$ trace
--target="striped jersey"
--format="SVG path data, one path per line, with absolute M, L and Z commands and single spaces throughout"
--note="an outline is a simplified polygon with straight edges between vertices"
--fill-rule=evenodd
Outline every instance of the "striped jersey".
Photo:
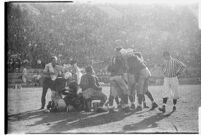
M 184 65 L 186 64 L 184 64 L 180 61 L 176 59 L 171 57 L 170 60 L 166 61 L 165 62 L 163 65 L 162 69 L 165 77 L 176 77 L 178 73 L 181 73 L 186 66 Z

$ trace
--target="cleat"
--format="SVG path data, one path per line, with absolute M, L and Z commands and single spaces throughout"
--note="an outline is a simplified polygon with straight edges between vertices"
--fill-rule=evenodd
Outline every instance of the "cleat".
M 122 109 L 123 111 L 127 113 L 131 111 L 129 107 L 126 107 Z
M 144 108 L 149 108 L 146 104 L 145 102 L 143 105 Z
M 158 108 L 158 110 L 164 113 L 166 112 L 165 106 L 160 107 L 162 108 Z
M 173 111 L 176 111 L 176 106 L 173 106 Z
M 152 105 L 151 111 L 152 110 L 153 110 L 159 106 L 154 102 Z
M 42 107 L 38 110 L 43 110 L 45 108 L 43 107 Z
M 142 107 L 141 106 L 137 106 L 136 111 L 142 111 Z
M 132 104 L 130 108 L 133 109 L 135 109 L 135 104 Z
M 115 112 L 113 108 L 110 108 L 109 111 L 109 113 L 114 113 Z
M 108 110 L 110 114 L 111 113 L 115 112 L 114 107 L 112 106 L 108 106 Z
M 119 104 L 118 106 L 117 104 L 117 108 L 120 109 L 123 107 Z
M 108 112 L 109 111 L 105 108 L 100 107 L 98 108 L 97 108 L 95 112 L 100 113 L 104 112 Z

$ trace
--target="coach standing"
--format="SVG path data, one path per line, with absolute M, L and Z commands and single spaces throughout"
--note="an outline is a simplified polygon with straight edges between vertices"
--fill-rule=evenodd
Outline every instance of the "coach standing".
M 185 66 L 181 61 L 180 61 L 172 57 L 171 56 L 169 52 L 165 51 L 166 52 L 163 52 L 164 63 L 162 67 L 162 68 L 164 75 L 164 81 L 163 96 L 163 106 L 158 109 L 164 113 L 165 111 L 166 113 L 166 104 L 169 97 L 173 97 L 173 111 L 177 110 L 176 109 L 176 106 L 177 100 L 179 97 L 178 90 L 179 84 L 178 75 L 179 77 L 184 70 Z
M 46 94 L 48 89 L 50 88 L 52 91 L 54 88 L 54 82 L 57 78 L 60 72 L 62 72 L 62 67 L 58 65 L 57 64 L 57 58 L 56 56 L 52 56 L 51 61 L 51 62 L 45 65 L 45 68 L 43 72 L 43 78 L 44 76 L 43 84 L 43 88 L 41 100 L 41 108 L 39 109 L 44 109 L 46 100 Z

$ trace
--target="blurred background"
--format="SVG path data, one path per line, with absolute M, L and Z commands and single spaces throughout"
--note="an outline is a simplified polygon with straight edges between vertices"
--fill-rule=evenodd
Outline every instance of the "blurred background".
M 93 65 L 96 71 L 96 73 L 102 75 L 107 74 L 105 68 L 109 63 L 114 52 L 114 48 L 120 46 L 126 48 L 132 48 L 143 53 L 142 54 L 148 67 L 153 71 L 156 66 L 162 62 L 162 55 L 163 51 L 170 51 L 173 57 L 175 57 L 184 62 L 187 66 L 187 70 L 184 75 L 185 78 L 195 78 L 201 81 L 201 56 L 201 31 L 198 27 L 198 10 L 198 3 L 174 5 L 170 4 L 164 5 L 166 4 L 122 4 L 108 3 L 104 4 L 82 3 L 76 3 L 76 4 L 61 2 L 63 3 L 6 3 L 6 18 L 7 20 L 6 33 L 7 61 L 8 73 L 20 73 L 25 66 L 29 69 L 43 69 L 45 64 L 49 62 L 51 55 L 55 55 L 58 57 L 61 64 L 68 63 L 70 59 L 77 59 L 79 67 L 83 67 L 89 64 Z

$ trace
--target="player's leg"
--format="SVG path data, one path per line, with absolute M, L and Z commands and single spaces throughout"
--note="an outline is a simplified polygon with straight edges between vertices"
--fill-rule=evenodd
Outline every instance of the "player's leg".
M 149 108 L 146 103 L 145 95 L 143 95 L 143 107 L 145 108 Z
M 166 111 L 166 105 L 168 98 L 169 97 L 164 97 L 163 99 L 163 103 L 162 107 L 159 108 L 159 111 L 162 111 L 164 114 Z
M 109 106 L 113 106 L 113 102 L 114 98 L 111 94 L 108 99 L 108 104 Z
M 121 98 L 122 106 L 121 105 L 122 110 L 127 112 L 131 110 L 130 109 L 128 105 L 128 95 L 127 94 L 123 94 L 119 97 Z
M 113 101 L 114 99 L 116 103 L 118 108 L 121 108 L 120 102 L 119 99 L 118 95 L 119 97 L 118 92 L 119 90 L 116 84 L 117 83 L 113 81 L 112 83 L 111 81 L 111 96 L 112 94 L 111 102 L 111 106 L 113 106 Z
M 143 101 L 143 107 L 145 108 L 149 108 L 146 103 L 145 95 L 148 93 L 148 82 L 146 80 L 144 84 L 144 88 Z M 149 97 L 149 96 L 148 95 L 148 97 Z
M 41 108 L 39 109 L 44 109 L 46 101 L 46 95 L 48 88 L 48 86 L 43 86 L 42 94 L 41 99 Z
M 136 109 L 136 111 L 141 111 L 142 109 L 142 105 L 143 97 L 144 91 L 143 93 L 144 89 L 143 91 L 145 80 L 144 76 L 140 76 L 138 81 L 137 90 L 138 101 L 138 105 Z
M 164 78 L 163 92 L 162 94 L 163 98 L 163 103 L 162 107 L 159 108 L 159 112 L 160 111 L 164 112 L 162 113 L 166 112 L 166 104 L 169 96 L 170 90 L 170 78 Z
M 119 100 L 119 96 L 117 96 L 114 98 L 117 105 L 117 108 L 120 109 L 121 107 L 120 101 Z
M 93 95 L 93 98 L 94 96 L 96 100 L 97 99 L 101 101 L 100 104 L 101 107 L 104 105 L 107 99 L 107 96 L 101 91 L 95 91 Z
M 41 101 L 41 108 L 39 109 L 44 109 L 46 101 L 46 94 L 50 84 L 50 79 L 49 78 L 45 78 L 43 82 L 42 92 Z
M 110 80 L 110 94 L 108 100 L 108 105 L 109 109 L 112 108 L 113 108 L 113 102 L 115 98 L 116 100 L 117 94 L 116 83 L 114 81 Z M 119 104 L 119 103 L 117 100 L 118 104 Z
M 85 101 L 85 105 L 84 109 L 86 112 L 90 112 L 91 110 L 91 104 L 92 98 L 94 91 L 93 89 L 89 88 L 83 91 L 83 97 Z
M 172 83 L 172 87 L 173 101 L 173 111 L 176 111 L 176 107 L 177 101 L 179 97 L 178 90 L 179 86 L 179 82 L 177 77 L 173 78 L 173 79 L 171 83 Z
M 135 84 L 136 84 L 135 80 L 135 76 L 132 74 L 128 74 L 128 83 L 129 95 L 129 99 L 131 104 L 131 108 L 134 109 L 135 109 L 135 102 L 134 104 L 135 100 Z
M 131 108 L 134 109 L 135 109 L 135 84 L 132 88 L 131 94 L 129 98 L 131 103 Z
M 145 81 L 144 86 L 144 91 L 147 96 L 151 101 L 152 102 L 152 106 L 151 110 L 155 109 L 157 106 L 158 108 L 158 106 L 155 101 L 152 95 L 148 89 L 149 82 L 149 78 L 148 77 Z M 145 98 L 144 97 L 144 99 L 145 99 Z
M 117 88 L 120 89 L 118 91 L 120 96 L 119 97 L 121 98 L 122 104 L 122 109 L 126 111 L 129 110 L 128 101 L 128 92 L 129 94 L 128 90 L 128 86 L 127 85 L 121 76 L 118 76 L 116 79 Z

